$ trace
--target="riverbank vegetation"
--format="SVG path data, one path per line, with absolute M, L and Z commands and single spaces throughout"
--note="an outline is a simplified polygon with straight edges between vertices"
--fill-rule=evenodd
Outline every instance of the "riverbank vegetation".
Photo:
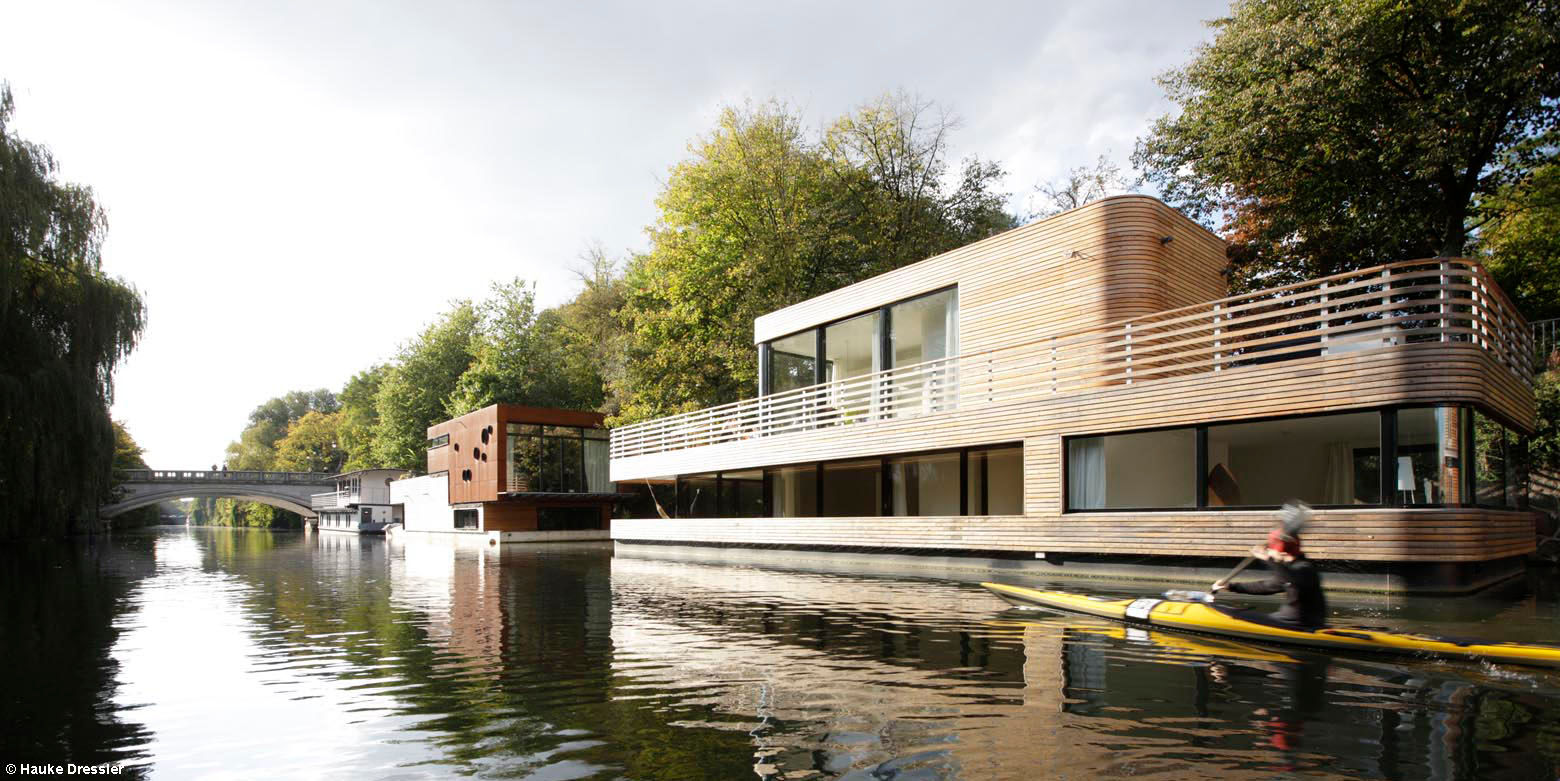
M 0 539 L 49 537 L 83 530 L 99 504 L 112 496 L 111 472 L 116 454 L 116 430 L 108 414 L 113 392 L 113 369 L 130 353 L 143 331 L 145 312 L 140 294 L 127 283 L 101 271 L 101 249 L 107 221 L 90 188 L 58 180 L 57 164 L 47 148 L 16 136 L 10 124 L 14 106 L 10 86 L 0 82 L 0 433 L 0 492 L 6 506 L 0 514 Z

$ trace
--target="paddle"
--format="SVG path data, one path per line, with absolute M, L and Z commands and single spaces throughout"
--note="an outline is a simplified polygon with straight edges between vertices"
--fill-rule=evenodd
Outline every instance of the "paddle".
M 1285 533 L 1294 536 L 1298 535 L 1310 521 L 1311 515 L 1310 507 L 1305 503 L 1298 500 L 1293 500 L 1283 505 L 1280 511 L 1280 515 Z M 1255 555 L 1249 555 L 1229 573 L 1215 582 L 1211 588 L 1210 599 L 1217 594 L 1220 589 L 1216 588 L 1219 583 L 1228 583 L 1257 560 Z

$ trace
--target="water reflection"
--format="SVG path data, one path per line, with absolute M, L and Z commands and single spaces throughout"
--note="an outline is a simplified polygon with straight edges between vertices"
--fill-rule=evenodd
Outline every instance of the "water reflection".
M 22 556 L 0 568 L 9 599 L 0 615 L 0 660 L 6 673 L 4 755 L 37 762 L 128 760 L 159 776 L 651 778 L 1015 778 L 1138 775 L 1272 778 L 1276 775 L 1441 779 L 1554 777 L 1560 765 L 1560 675 L 1540 670 L 1340 657 L 1125 627 L 1087 618 L 1010 610 L 973 585 L 902 577 L 865 577 L 613 557 L 609 546 L 502 548 L 418 535 L 398 543 L 348 536 L 181 529 Z M 1478 600 L 1361 599 L 1341 605 L 1361 621 L 1437 631 L 1552 638 L 1555 594 L 1517 589 Z

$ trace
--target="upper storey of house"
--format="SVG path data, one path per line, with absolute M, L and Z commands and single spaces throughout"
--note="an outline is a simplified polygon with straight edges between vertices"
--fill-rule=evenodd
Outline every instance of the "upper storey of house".
M 1530 336 L 1515 309 L 1478 263 L 1457 257 L 1409 260 L 1229 297 L 1224 281 L 1225 245 L 1217 237 L 1152 197 L 1125 196 L 1102 200 L 764 315 L 755 322 L 761 382 L 757 398 L 623 427 L 611 432 L 612 476 L 619 481 L 1017 441 L 1054 450 L 1062 437 L 1150 427 L 1414 404 L 1454 403 L 1481 405 L 1520 430 L 1532 428 Z M 1056 431 L 1026 428 L 1042 418 L 1057 425 Z
M 1064 213 L 859 282 L 760 317 L 755 321 L 755 340 L 761 352 L 761 391 L 768 394 L 955 355 L 978 353 L 1062 330 L 1077 330 L 1226 296 L 1226 242 L 1160 201 L 1147 196 L 1129 195 L 1104 199 Z
M 607 480 L 607 435 L 601 413 L 505 404 L 496 404 L 429 427 L 428 473 L 448 472 L 450 504 L 497 501 L 503 494 L 552 494 L 612 493 L 613 488 Z

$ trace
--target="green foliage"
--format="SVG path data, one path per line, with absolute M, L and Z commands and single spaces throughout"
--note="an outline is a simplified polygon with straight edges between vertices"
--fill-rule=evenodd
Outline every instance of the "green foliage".
M 491 296 L 478 307 L 479 321 L 472 345 L 473 362 L 460 377 L 445 405 L 446 416 L 454 417 L 498 403 L 551 407 L 593 409 L 601 403 L 600 376 L 572 376 L 568 368 L 579 368 L 579 362 L 567 360 L 571 340 L 557 311 L 536 313 L 534 287 L 517 278 L 506 284 L 494 283 Z
M 148 469 L 143 457 L 143 450 L 119 421 L 112 421 L 115 440 L 112 470 L 116 477 L 116 485 L 100 502 L 104 504 L 120 500 L 123 491 L 117 486 L 117 475 L 126 470 Z M 125 512 L 114 519 L 115 526 L 139 526 L 152 525 L 157 524 L 159 508 L 154 505 Z
M 378 422 L 378 414 L 375 400 L 384 377 L 389 370 L 388 365 L 380 364 L 358 373 L 349 379 L 339 396 L 341 420 L 338 429 L 339 445 L 347 456 L 341 471 L 352 471 L 376 467 L 372 451 L 374 430 Z
M 690 158 L 676 165 L 657 201 L 660 217 L 649 229 L 651 251 L 630 261 L 620 317 L 627 329 L 623 373 L 606 376 L 621 423 L 733 401 L 752 393 L 758 372 L 750 324 L 757 316 L 1012 227 L 1016 221 L 1000 209 L 1004 197 L 992 189 L 1003 173 L 996 165 L 967 159 L 957 188 L 945 188 L 947 137 L 954 124 L 931 105 L 897 94 L 884 96 L 831 123 L 819 139 L 809 137 L 797 112 L 779 102 L 724 108 L 713 131 L 690 146 Z
M 109 491 L 116 436 L 109 415 L 113 369 L 133 348 L 144 327 L 144 308 L 139 294 L 125 282 L 102 274 L 99 256 L 107 221 L 89 188 L 57 181 L 57 165 L 46 148 L 15 136 L 9 125 L 14 106 L 9 85 L 0 84 L 0 346 L 0 430 L 5 434 L 0 451 L 0 495 L 5 497 L 6 511 L 0 517 L 0 538 L 52 536 L 77 530 L 74 524 L 93 515 L 98 502 Z
M 1528 461 L 1533 467 L 1553 473 L 1560 473 L 1560 357 L 1552 357 L 1547 371 L 1537 376 L 1534 385 L 1537 415 L 1534 433 L 1527 439 Z
M 1229 235 L 1234 287 L 1256 287 L 1408 258 L 1463 254 L 1469 234 L 1482 219 L 1475 204 L 1526 178 L 1553 153 L 1560 103 L 1560 4 L 1522 0 L 1433 0 L 1408 4 L 1378 0 L 1238 0 L 1229 17 L 1213 23 L 1217 38 L 1199 49 L 1191 63 L 1160 78 L 1180 112 L 1158 120 L 1138 148 L 1133 161 L 1175 206 L 1206 220 L 1222 215 Z
M 375 400 L 378 420 L 374 428 L 373 457 L 377 467 L 417 470 L 424 468 L 428 427 L 447 418 L 446 402 L 455 392 L 460 379 L 476 358 L 472 352 L 482 319 L 470 301 L 459 301 L 415 339 L 403 346 L 396 360 L 382 378 Z
M 1560 164 L 1552 162 L 1537 171 L 1528 181 L 1508 186 L 1484 204 L 1482 210 L 1495 218 L 1480 231 L 1478 238 L 1479 255 L 1503 289 L 1512 297 L 1520 312 L 1530 320 L 1560 318 Z
M 273 468 L 284 471 L 339 473 L 347 457 L 340 443 L 339 431 L 343 420 L 343 412 L 331 412 L 309 411 L 290 425 L 286 435 L 277 443 Z

